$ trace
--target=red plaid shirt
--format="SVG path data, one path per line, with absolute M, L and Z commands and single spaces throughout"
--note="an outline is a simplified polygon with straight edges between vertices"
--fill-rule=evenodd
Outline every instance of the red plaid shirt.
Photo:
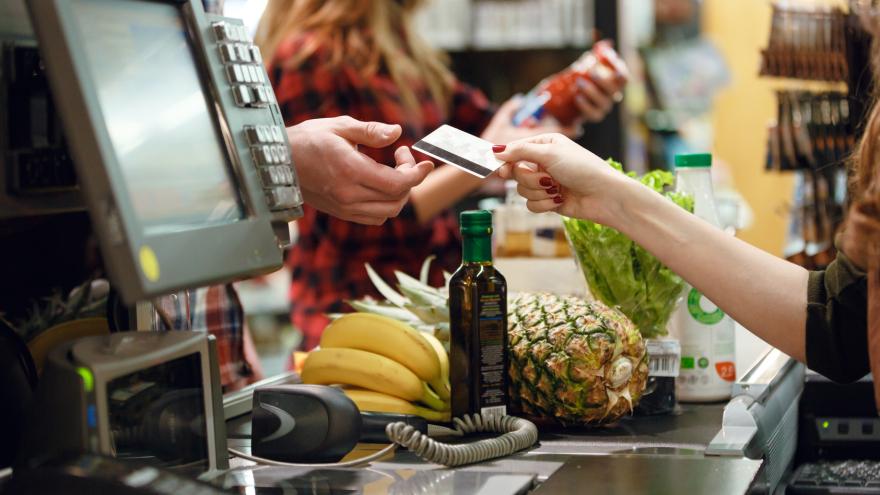
M 309 349 L 318 344 L 321 333 L 329 321 L 324 314 L 351 311 L 345 301 L 370 295 L 380 297 L 367 277 L 364 265 L 368 261 L 389 283 L 394 281 L 394 269 L 417 275 L 423 260 L 432 254 L 437 256 L 431 275 L 432 284 L 443 284 L 442 269 L 453 271 L 460 262 L 460 243 L 457 220 L 448 210 L 423 226 L 418 222 L 412 206 L 408 204 L 397 218 L 389 219 L 383 226 L 365 226 L 337 219 L 307 206 L 304 217 L 298 221 L 299 239 L 288 255 L 288 263 L 293 274 L 290 294 L 292 323 L 304 333 L 303 349 Z M 363 121 L 376 121 L 402 125 L 403 137 L 393 146 L 377 150 L 361 148 L 379 163 L 394 165 L 394 149 L 402 145 L 409 146 L 444 123 L 478 135 L 487 127 L 495 109 L 480 91 L 459 82 L 455 83 L 451 107 L 444 113 L 425 88 L 417 88 L 421 109 L 420 122 L 407 117 L 399 90 L 387 73 L 382 72 L 369 79 L 362 78 L 354 67 L 327 68 L 327 50 L 320 50 L 294 70 L 284 68 L 284 63 L 300 50 L 306 38 L 291 38 L 280 46 L 267 69 L 280 107 L 288 127 L 310 119 L 348 115 Z
M 158 298 L 154 301 L 159 304 L 169 316 L 174 330 L 187 330 L 211 333 L 216 339 L 217 355 L 221 381 L 225 389 L 234 386 L 243 379 L 248 378 L 252 375 L 251 367 L 244 355 L 243 337 L 244 321 L 244 311 L 235 288 L 231 284 L 217 285 L 182 291 Z M 160 330 L 168 330 L 154 312 L 154 327 Z

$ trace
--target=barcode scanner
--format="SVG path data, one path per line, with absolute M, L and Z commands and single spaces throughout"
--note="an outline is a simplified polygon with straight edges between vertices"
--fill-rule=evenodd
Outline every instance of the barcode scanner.
M 270 460 L 284 462 L 334 463 L 341 459 L 353 449 L 358 442 L 390 443 L 385 431 L 388 424 L 403 421 L 422 433 L 427 433 L 427 422 L 421 417 L 398 414 L 372 413 L 361 413 L 353 402 L 338 388 L 319 385 L 282 385 L 255 389 L 253 397 L 251 447 L 253 455 Z

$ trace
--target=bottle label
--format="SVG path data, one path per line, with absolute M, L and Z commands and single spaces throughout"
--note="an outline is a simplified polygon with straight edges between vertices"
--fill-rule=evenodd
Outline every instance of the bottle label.
M 694 288 L 691 288 L 687 298 L 687 306 L 689 314 L 697 321 L 706 325 L 713 325 L 722 321 L 725 317 L 725 313 Z
M 480 377 L 479 405 L 478 409 L 483 413 L 495 415 L 506 415 L 507 395 L 506 372 L 506 307 L 501 294 L 493 293 L 479 294 L 478 304 Z
M 679 341 L 671 339 L 647 339 L 646 344 L 649 361 L 649 376 L 658 377 L 678 377 L 680 372 L 681 350 Z

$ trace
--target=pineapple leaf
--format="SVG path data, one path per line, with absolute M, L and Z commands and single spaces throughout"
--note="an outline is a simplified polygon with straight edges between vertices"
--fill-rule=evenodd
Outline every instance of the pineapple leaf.
M 439 289 L 423 283 L 404 273 L 399 271 L 394 271 L 399 283 L 398 287 L 400 288 L 404 287 L 424 293 L 428 294 L 432 294 L 436 296 L 445 298 Z
M 388 317 L 399 321 L 410 322 L 416 320 L 413 314 L 408 310 L 392 306 L 382 305 L 360 301 L 350 301 L 348 302 L 356 311 L 361 312 L 370 313 Z
M 447 303 L 446 298 L 435 292 L 423 290 L 419 288 L 403 285 L 398 286 L 402 292 L 408 297 L 410 301 L 416 305 L 440 308 L 445 308 Z
M 412 304 L 407 304 L 405 308 L 420 319 L 424 324 L 432 325 L 445 322 L 449 322 L 449 313 L 443 310 L 446 308 L 439 308 L 432 306 L 423 306 Z
M 432 262 L 437 257 L 434 255 L 429 255 L 424 261 L 421 268 L 420 275 L 419 279 L 421 283 L 426 285 L 429 284 L 430 267 Z
M 393 304 L 399 307 L 402 307 L 409 302 L 405 297 L 398 293 L 381 278 L 370 265 L 368 262 L 364 264 L 370 279 L 380 294 Z

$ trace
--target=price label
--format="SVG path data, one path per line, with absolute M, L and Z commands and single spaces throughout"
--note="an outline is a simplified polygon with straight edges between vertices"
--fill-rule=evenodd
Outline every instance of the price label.
M 681 355 L 681 348 L 679 342 L 673 339 L 647 339 L 646 343 L 648 358 L 649 376 L 662 377 L 679 377 Z

